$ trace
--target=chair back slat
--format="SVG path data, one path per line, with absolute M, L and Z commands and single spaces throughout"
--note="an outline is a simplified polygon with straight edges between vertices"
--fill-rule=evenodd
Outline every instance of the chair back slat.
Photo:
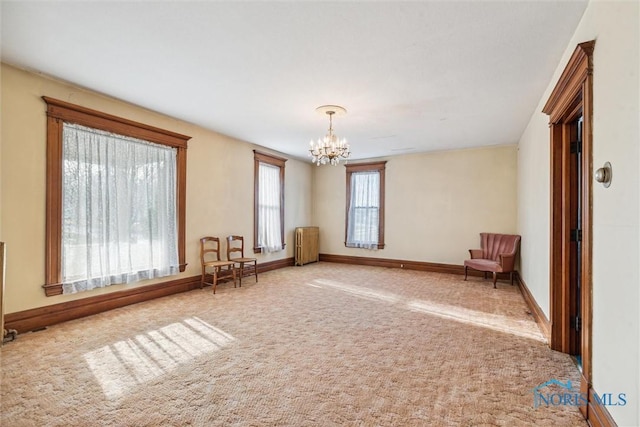
M 220 238 L 216 237 L 207 236 L 200 239 L 201 245 L 201 249 L 200 254 L 202 264 L 203 263 L 211 261 L 220 261 Z M 212 255 L 214 259 L 210 259 Z
M 243 236 L 231 235 L 227 237 L 227 259 L 230 260 L 232 259 L 232 254 L 239 251 L 240 258 L 244 258 L 244 241 Z

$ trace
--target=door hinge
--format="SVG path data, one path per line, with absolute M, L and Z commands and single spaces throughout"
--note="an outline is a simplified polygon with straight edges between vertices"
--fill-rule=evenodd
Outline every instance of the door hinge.
M 572 229 L 570 232 L 570 241 L 575 242 L 580 242 L 582 239 L 582 230 L 580 229 Z
M 575 329 L 578 333 L 579 332 L 581 331 L 582 323 L 581 318 L 580 316 L 576 316 L 575 319 Z

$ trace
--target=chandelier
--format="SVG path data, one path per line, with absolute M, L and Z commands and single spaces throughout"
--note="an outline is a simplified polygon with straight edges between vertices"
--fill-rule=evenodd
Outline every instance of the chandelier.
M 333 133 L 332 118 L 334 114 L 346 114 L 346 109 L 336 105 L 324 105 L 315 109 L 319 113 L 323 113 L 329 115 L 329 127 L 328 132 L 324 137 L 319 139 L 315 143 L 311 141 L 309 150 L 312 161 L 318 165 L 325 164 L 337 165 L 341 159 L 346 161 L 350 156 L 349 145 L 344 138 L 340 139 Z

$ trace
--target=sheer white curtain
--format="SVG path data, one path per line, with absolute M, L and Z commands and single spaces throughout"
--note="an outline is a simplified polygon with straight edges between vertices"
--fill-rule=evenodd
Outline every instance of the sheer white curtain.
M 77 125 L 65 123 L 63 130 L 62 279 L 64 293 L 73 293 L 110 285 L 177 274 L 179 270 L 177 242 L 176 187 L 176 152 L 173 148 Z
M 379 229 L 380 187 L 380 173 L 377 171 L 368 171 L 366 172 L 355 172 L 351 174 L 350 195 L 347 232 L 347 246 L 369 249 L 378 249 Z
M 264 163 L 259 163 L 259 170 L 258 228 L 258 245 L 265 252 L 274 252 L 282 250 L 281 226 L 280 213 L 281 194 L 280 171 L 279 167 Z

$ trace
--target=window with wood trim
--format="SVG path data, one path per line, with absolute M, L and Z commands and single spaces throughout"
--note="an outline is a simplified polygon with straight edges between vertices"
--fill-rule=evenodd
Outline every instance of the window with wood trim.
M 43 96 L 47 106 L 47 166 L 45 280 L 45 294 L 49 296 L 174 274 L 185 269 L 186 158 L 187 142 L 190 137 Z
M 346 211 L 345 234 L 345 245 L 349 247 L 371 249 L 384 249 L 384 212 L 385 190 L 385 173 L 386 161 L 378 162 L 346 165 Z
M 284 197 L 285 159 L 254 150 L 254 253 L 282 251 L 285 247 L 284 234 Z

